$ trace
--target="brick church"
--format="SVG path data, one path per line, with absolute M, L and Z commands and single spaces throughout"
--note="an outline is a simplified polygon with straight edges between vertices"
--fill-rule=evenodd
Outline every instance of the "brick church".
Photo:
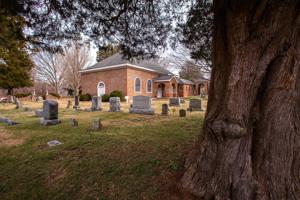
M 204 80 L 200 80 L 196 83 L 191 81 L 179 78 L 168 70 L 162 67 L 157 63 L 147 60 L 138 61 L 134 60 L 129 61 L 124 59 L 121 54 L 117 53 L 112 56 L 105 59 L 104 60 L 81 71 L 82 80 L 81 81 L 82 94 L 88 93 L 92 95 L 99 95 L 108 94 L 115 90 L 121 90 L 130 100 L 134 96 L 139 95 L 150 96 L 154 98 L 177 97 L 186 97 L 196 95 L 200 95 L 200 93 L 207 93 L 208 85 L 208 81 Z

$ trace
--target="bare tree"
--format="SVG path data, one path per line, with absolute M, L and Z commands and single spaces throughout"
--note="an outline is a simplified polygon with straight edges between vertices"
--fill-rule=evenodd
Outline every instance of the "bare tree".
M 89 46 L 85 44 L 81 44 L 78 42 L 73 42 L 71 46 L 69 48 L 65 48 L 64 51 L 65 56 L 64 57 L 64 63 L 66 71 L 67 72 L 65 77 L 68 87 L 74 91 L 74 95 L 78 95 L 81 82 L 81 76 L 80 71 L 90 64 L 91 62 L 90 52 L 90 48 Z
M 172 65 L 173 66 L 180 71 L 181 74 L 185 74 L 183 78 L 190 79 L 185 77 L 189 76 L 186 73 L 192 72 L 191 73 L 190 75 L 194 77 L 201 76 L 201 75 L 207 78 L 210 77 L 211 69 L 212 65 L 211 61 L 207 59 L 198 60 L 191 58 L 191 54 L 189 50 L 184 45 L 180 44 L 178 44 L 176 48 L 176 49 L 170 51 L 170 53 L 163 59 L 162 60 L 163 63 L 168 63 L 168 65 Z
M 63 63 L 62 55 L 57 53 L 55 54 L 48 52 L 44 51 L 37 54 L 34 58 L 36 66 L 35 69 L 35 75 L 37 80 L 45 82 L 51 86 L 57 94 L 60 94 L 60 92 L 64 83 L 65 79 L 64 78 L 66 70 L 66 69 Z

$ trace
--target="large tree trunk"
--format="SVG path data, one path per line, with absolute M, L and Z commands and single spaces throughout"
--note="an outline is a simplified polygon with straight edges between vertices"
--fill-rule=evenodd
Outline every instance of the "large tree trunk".
M 185 171 L 181 181 L 183 187 L 201 199 L 235 199 L 239 200 L 252 199 L 300 199 L 300 183 L 299 179 L 300 155 L 300 0 L 215 0 L 214 5 L 215 22 L 213 61 L 213 69 L 210 88 L 208 108 L 206 114 L 202 137 L 186 160 Z

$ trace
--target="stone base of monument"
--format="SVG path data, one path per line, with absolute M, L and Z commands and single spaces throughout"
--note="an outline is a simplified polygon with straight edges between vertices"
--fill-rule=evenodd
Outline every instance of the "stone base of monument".
M 155 114 L 154 109 L 144 109 L 130 108 L 129 111 L 129 113 L 141 114 L 148 115 L 154 115 Z
M 88 112 L 101 111 L 102 111 L 102 108 L 94 109 L 96 108 L 85 108 L 84 111 Z
M 79 110 L 80 108 L 80 106 L 73 106 L 73 109 Z
M 38 117 L 43 117 L 43 110 L 39 109 L 37 110 L 35 110 L 35 115 Z
M 9 126 L 13 126 L 18 124 L 20 124 L 16 122 L 4 117 L 0 117 L 0 122 L 2 122 L 8 125 Z
M 42 118 L 40 121 L 41 124 L 45 126 L 47 126 L 56 125 L 61 123 L 61 120 L 57 119 L 47 120 Z
M 201 108 L 187 108 L 187 111 L 191 111 L 189 112 L 196 111 L 205 111 Z

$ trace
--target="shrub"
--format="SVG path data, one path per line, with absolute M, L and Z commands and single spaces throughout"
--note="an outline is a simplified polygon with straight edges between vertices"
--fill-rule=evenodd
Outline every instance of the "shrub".
M 108 94 L 103 94 L 102 97 L 102 102 L 109 102 L 110 95 Z
M 80 101 L 91 101 L 92 97 L 91 95 L 87 93 L 88 94 L 81 94 L 79 97 Z
M 56 93 L 49 93 L 49 95 L 59 98 L 60 98 L 60 95 Z
M 125 101 L 125 97 L 123 93 L 121 92 L 123 91 L 116 90 L 110 93 L 110 97 L 119 97 L 121 101 Z
M 16 94 L 15 97 L 20 98 L 27 97 L 31 95 L 31 93 L 18 93 L 20 94 Z

